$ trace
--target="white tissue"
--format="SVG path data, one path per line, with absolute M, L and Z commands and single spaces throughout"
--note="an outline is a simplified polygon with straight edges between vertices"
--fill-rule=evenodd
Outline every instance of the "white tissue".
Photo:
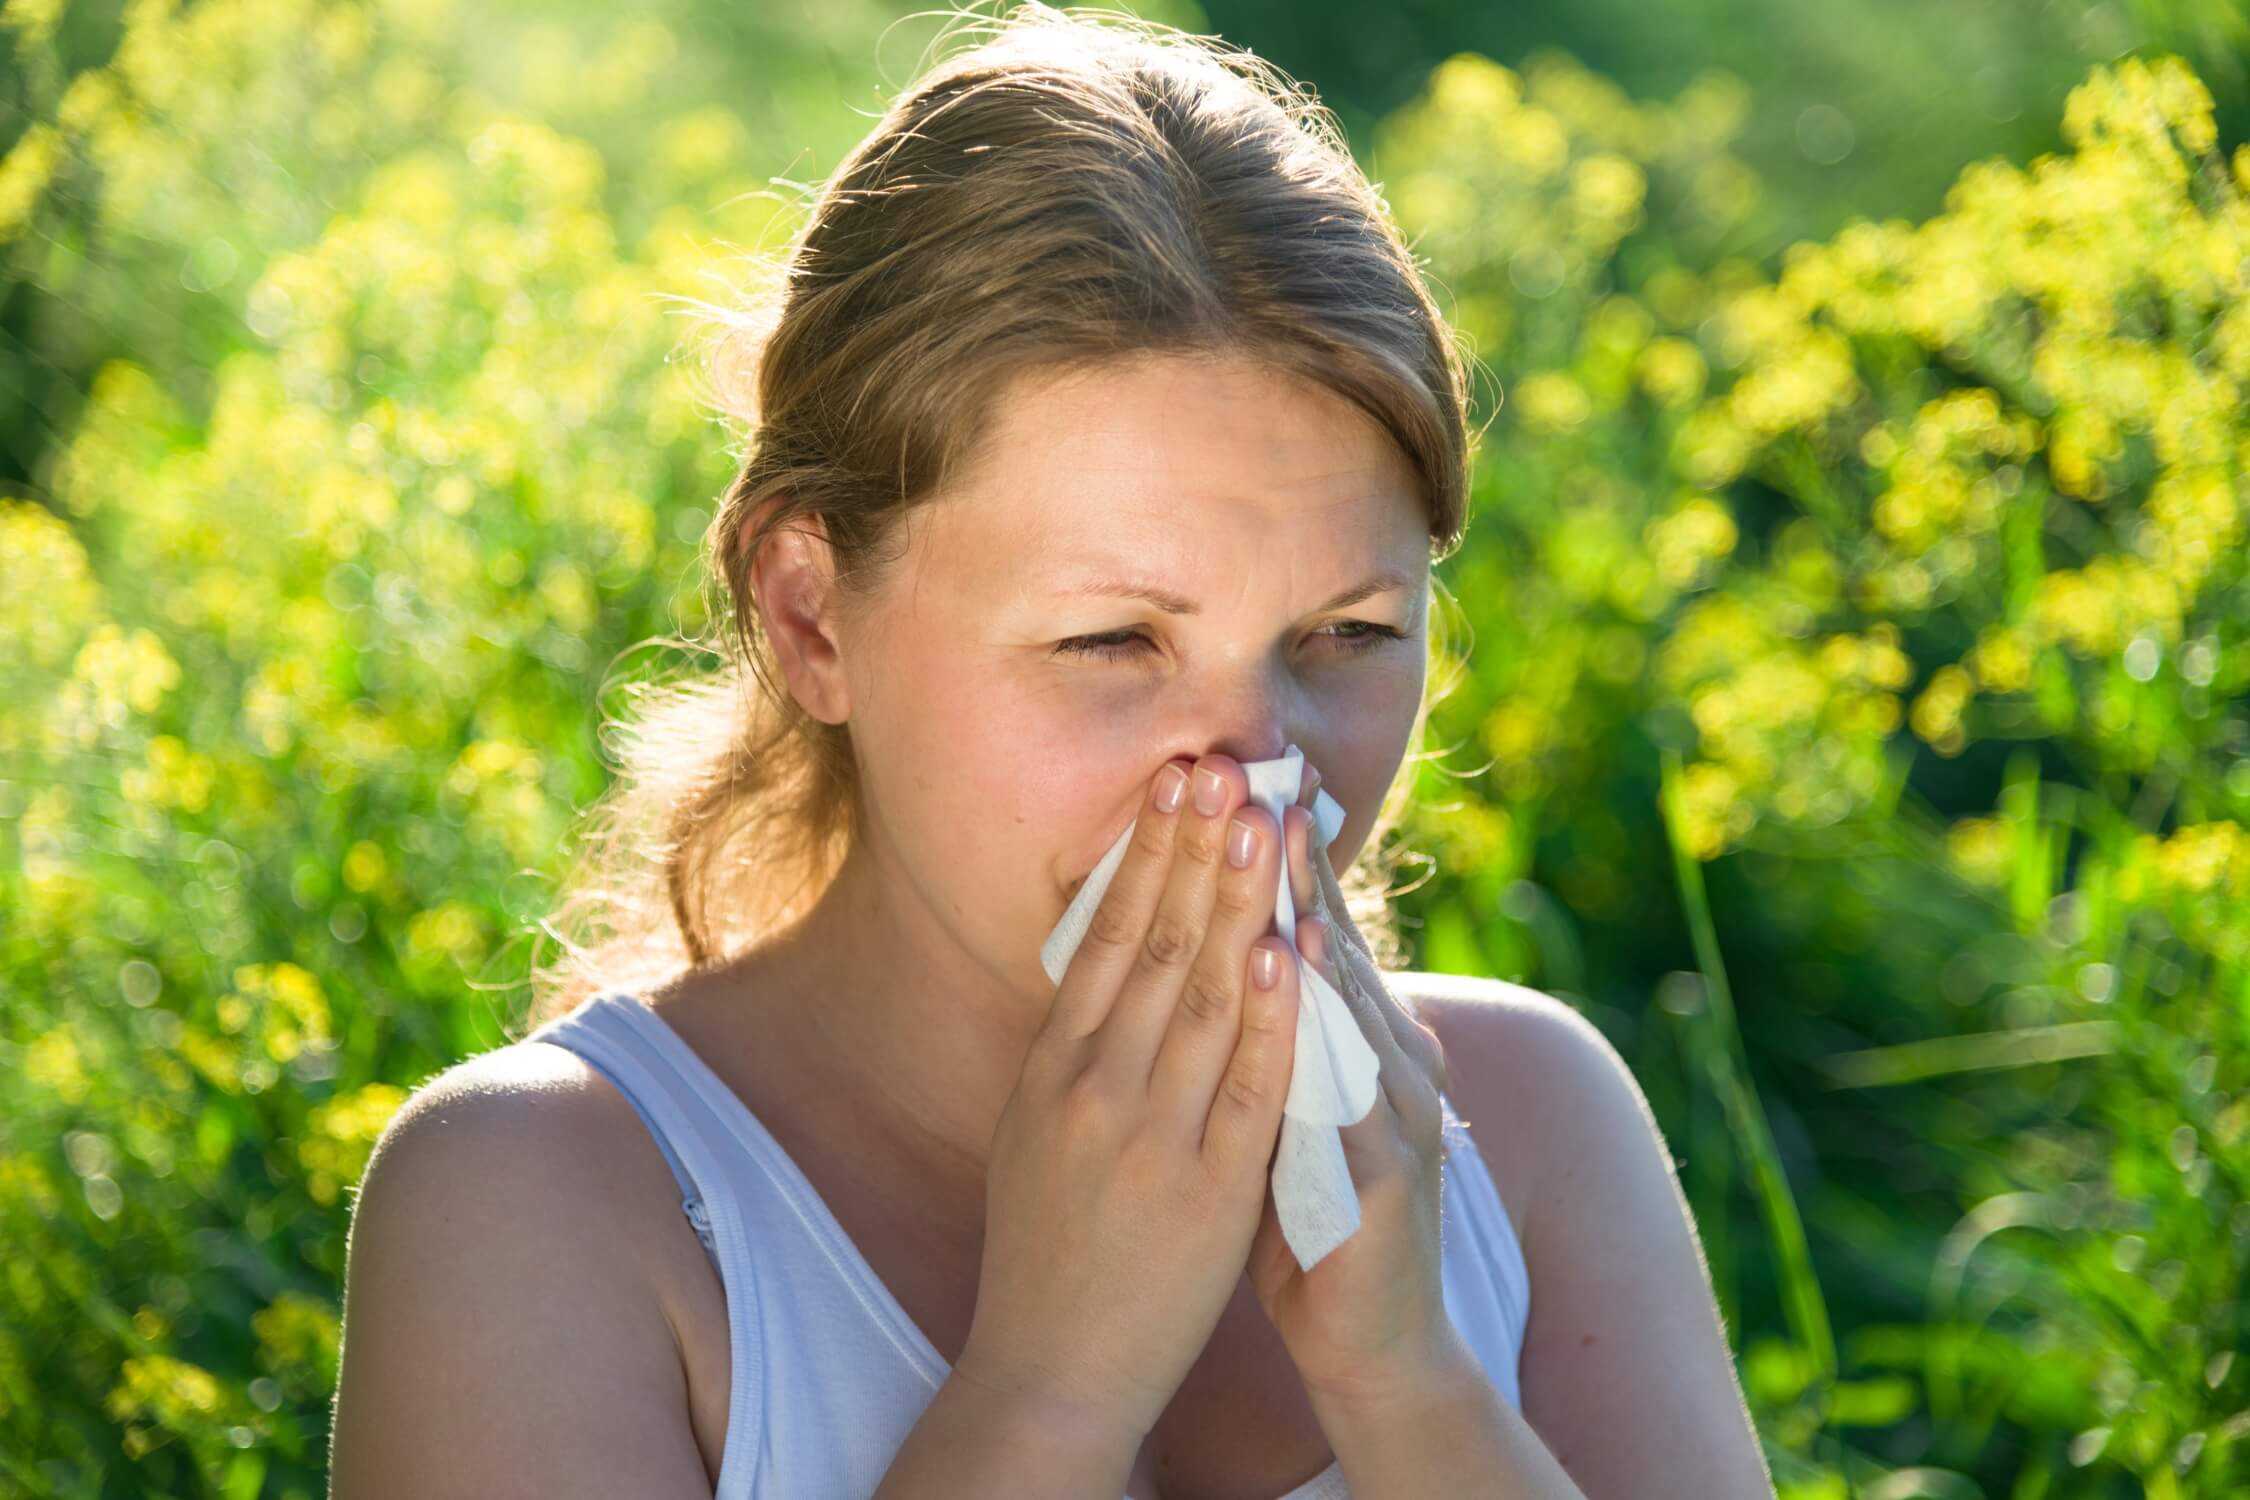
M 1366 1117 L 1377 1097 L 1379 1061 L 1343 997 L 1299 955 L 1300 999 L 1293 1068 L 1271 1180 L 1280 1226 L 1301 1267 L 1307 1270 L 1358 1229 L 1361 1214 L 1339 1130 Z M 1050 980 L 1060 983 L 1128 846 L 1136 822 L 1128 827 L 1089 874 L 1040 950 Z M 1284 810 L 1302 796 L 1303 755 L 1293 743 L 1281 758 L 1245 764 L 1251 801 L 1265 808 L 1282 827 Z M 1341 829 L 1345 811 L 1324 789 L 1315 793 L 1312 839 L 1324 849 Z M 1296 952 L 1294 907 L 1285 858 L 1280 867 L 1273 930 Z

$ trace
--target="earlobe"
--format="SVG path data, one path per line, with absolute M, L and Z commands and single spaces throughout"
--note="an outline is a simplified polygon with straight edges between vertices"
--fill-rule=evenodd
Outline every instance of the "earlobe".
M 831 630 L 834 569 L 824 527 L 817 517 L 804 517 L 769 535 L 750 566 L 753 599 L 777 665 L 793 697 L 809 714 L 825 723 L 840 723 L 849 718 L 849 697 L 843 670 L 842 654 Z

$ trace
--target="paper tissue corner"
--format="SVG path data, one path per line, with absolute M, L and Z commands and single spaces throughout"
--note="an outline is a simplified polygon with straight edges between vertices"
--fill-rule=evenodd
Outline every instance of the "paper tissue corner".
M 1361 1215 L 1339 1130 L 1366 1117 L 1377 1096 L 1379 1061 L 1343 997 L 1310 966 L 1299 962 L 1300 1001 L 1292 1074 L 1272 1177 L 1277 1214 L 1287 1243 L 1303 1268 L 1308 1270 L 1358 1229 Z M 1041 947 L 1042 963 L 1050 979 L 1059 985 L 1129 844 L 1134 825 L 1129 825 L 1090 873 Z M 1302 796 L 1303 754 L 1293 743 L 1280 758 L 1244 764 L 1251 799 L 1281 822 L 1285 809 Z M 1345 811 L 1324 789 L 1315 793 L 1313 839 L 1324 849 L 1341 829 Z M 1294 906 L 1285 867 L 1278 882 L 1274 931 L 1296 951 Z

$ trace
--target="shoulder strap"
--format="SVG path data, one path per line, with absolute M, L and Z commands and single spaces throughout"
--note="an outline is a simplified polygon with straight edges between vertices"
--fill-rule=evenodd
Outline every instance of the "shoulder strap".
M 718 1262 L 709 1216 L 701 1193 L 666 1128 L 644 1096 L 650 1093 L 646 1074 L 621 1057 L 609 1028 L 617 1024 L 606 1007 L 608 996 L 594 1005 L 545 1024 L 526 1037 L 525 1041 L 542 1041 L 569 1049 L 616 1087 L 643 1121 L 675 1177 L 682 1192 L 682 1209 L 716 1269 Z
M 757 1493 L 761 1445 L 767 1432 L 764 1297 L 749 1254 L 742 1206 L 726 1172 L 741 1146 L 692 1065 L 693 1055 L 653 1010 L 629 993 L 610 990 L 538 1028 L 523 1040 L 550 1042 L 576 1052 L 620 1089 L 647 1125 L 683 1189 L 682 1207 L 717 1271 L 725 1294 L 732 1376 L 726 1437 L 720 1472 L 726 1496 Z M 730 1476 L 744 1475 L 738 1489 Z
M 1528 1322 L 1530 1297 L 1528 1267 L 1517 1232 L 1466 1122 L 1454 1109 L 1450 1097 L 1441 1094 L 1444 1140 L 1450 1167 L 1451 1199 L 1470 1220 L 1479 1239 L 1486 1243 L 1491 1272 L 1511 1296 L 1519 1330 Z

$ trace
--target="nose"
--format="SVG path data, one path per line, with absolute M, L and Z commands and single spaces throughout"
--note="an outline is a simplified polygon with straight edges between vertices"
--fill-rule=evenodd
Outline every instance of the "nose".
M 1224 755 L 1244 764 L 1279 759 L 1293 742 L 1305 750 L 1309 762 L 1313 740 L 1325 738 L 1319 728 L 1333 709 L 1330 699 L 1279 658 L 1278 652 L 1220 652 L 1179 677 L 1166 697 L 1164 719 L 1157 727 L 1157 745 L 1168 744 L 1175 756 Z
M 1231 738 L 1213 742 L 1201 753 L 1205 755 L 1223 754 L 1243 764 L 1247 764 L 1280 758 L 1285 753 L 1290 742 L 1285 736 L 1269 739 L 1263 738 L 1253 741 Z
M 1277 732 L 1250 737 L 1226 736 L 1202 741 L 1198 749 L 1177 753 L 1170 758 L 1184 770 L 1192 771 L 1196 760 L 1208 755 L 1225 755 L 1244 765 L 1280 759 L 1294 743 L 1304 755 L 1309 775 L 1314 759 L 1302 735 Z
M 1184 731 L 1179 749 L 1191 755 L 1222 754 L 1245 764 L 1280 758 L 1292 742 L 1302 745 L 1304 741 L 1273 691 L 1256 689 L 1229 695 L 1232 701 L 1223 704 L 1208 696 L 1201 706 L 1206 712 L 1185 714 L 1180 725 Z M 1205 732 L 1199 736 L 1195 731 L 1199 723 Z

